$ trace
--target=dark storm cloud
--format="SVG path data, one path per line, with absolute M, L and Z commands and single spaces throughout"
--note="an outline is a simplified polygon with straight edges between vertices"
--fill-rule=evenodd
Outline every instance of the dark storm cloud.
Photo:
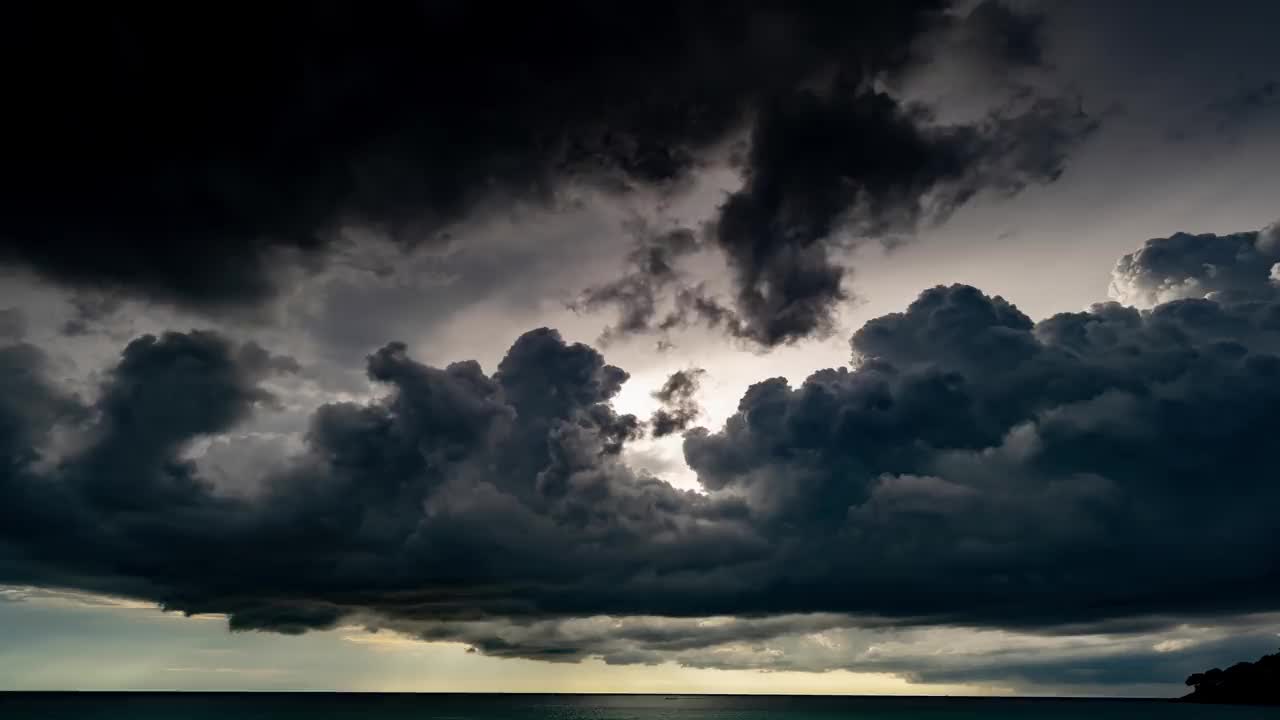
M 471 361 L 436 369 L 413 362 L 402 344 L 390 344 L 368 357 L 368 375 L 391 391 L 373 404 L 342 403 L 323 406 L 312 419 L 307 450 L 251 499 L 218 495 L 182 454 L 192 439 L 224 432 L 272 399 L 258 384 L 269 374 L 294 368 L 254 345 L 237 346 L 211 333 L 172 333 L 131 342 L 94 403 L 86 407 L 62 399 L 39 380 L 43 361 L 32 347 L 9 348 L 5 380 L 26 389 L 6 396 L 4 431 L 6 523 L 0 535 L 0 576 L 6 581 L 69 586 L 146 597 L 187 612 L 227 612 L 235 629 L 276 629 L 287 632 L 330 625 L 362 606 L 401 605 L 389 615 L 444 617 L 482 613 L 542 614 L 546 601 L 594 604 L 595 577 L 645 583 L 650 573 L 707 572 L 763 551 L 742 525 L 740 504 L 676 490 L 655 477 L 635 474 L 618 460 L 620 446 L 642 430 L 635 416 L 617 414 L 607 404 L 628 376 L 585 345 L 564 343 L 553 330 L 526 332 L 491 376 Z M 40 467 L 49 429 L 69 402 L 84 438 L 83 447 L 48 468 Z M 510 594 L 515 585 L 533 590 L 527 599 Z M 579 601 L 569 589 L 579 584 L 586 593 Z
M 258 381 L 274 370 L 295 370 L 297 364 L 286 358 L 275 358 L 253 343 L 237 348 L 215 333 L 198 332 L 139 337 L 127 346 L 93 407 L 97 418 L 91 443 L 77 462 L 72 479 L 94 503 L 110 506 L 162 508 L 200 497 L 203 490 L 191 464 L 178 461 L 180 451 L 192 438 L 229 429 L 248 417 L 254 406 L 272 401 L 272 397 L 258 386 Z
M 673 373 L 659 390 L 652 393 L 653 397 L 661 402 L 663 406 L 654 413 L 650 420 L 653 437 L 662 437 L 687 429 L 697 418 L 701 411 L 694 397 L 706 371 L 701 368 L 691 368 Z
M 839 8 L 833 4 L 795 13 L 765 2 L 749 11 L 722 12 L 708 5 L 669 4 L 602 8 L 576 1 L 533 6 L 400 2 L 381 5 L 286 3 L 248 12 L 230 6 L 83 8 L 23 7 L 6 11 L 6 82 L 15 125 L 7 135 L 3 215 L 6 254 L 73 283 L 119 285 L 192 304 L 251 303 L 271 294 L 273 249 L 313 250 L 331 241 L 342 222 L 365 223 L 410 237 L 462 216 L 488 195 L 545 198 L 561 176 L 600 173 L 622 182 L 669 182 L 693 166 L 696 151 L 740 123 L 753 95 L 797 82 L 870 34 L 900 40 L 921 24 L 935 3 Z
M 631 258 L 632 269 L 621 279 L 587 291 L 580 306 L 589 309 L 612 305 L 619 311 L 619 322 L 606 331 L 605 340 L 620 334 L 661 331 L 700 323 L 767 347 L 833 332 L 837 306 L 850 297 L 845 284 L 846 269 L 832 255 L 866 237 L 886 239 L 913 232 L 922 223 L 939 223 L 979 192 L 1018 193 L 1029 184 L 1054 181 L 1063 171 L 1068 151 L 1095 128 L 1095 122 L 1065 100 L 1038 98 L 998 110 L 976 125 L 950 126 L 934 124 L 924 108 L 906 106 L 888 94 L 868 89 L 839 87 L 824 92 L 802 91 L 775 100 L 758 111 L 746 164 L 746 186 L 728 197 L 710 230 L 711 241 L 724 252 L 733 273 L 734 298 L 730 304 L 711 296 L 702 285 L 679 274 L 675 260 L 697 249 L 690 237 L 679 252 L 653 243 L 640 245 Z M 674 296 L 666 312 L 660 312 L 664 295 Z
M 583 636 L 572 618 L 826 615 L 742 630 L 773 635 L 824 632 L 823 628 L 963 625 L 1066 633 L 1156 631 L 1191 617 L 1273 610 L 1280 590 L 1271 439 L 1280 423 L 1280 299 L 1186 299 L 1142 311 L 1112 303 L 1033 322 L 1007 301 L 960 285 L 928 289 L 904 311 L 871 320 L 852 337 L 854 366 L 817 371 L 796 388 L 777 378 L 752 385 L 722 429 L 686 432 L 684 452 L 706 493 L 685 492 L 627 465 L 622 450 L 642 424 L 609 406 L 628 376 L 595 350 L 542 328 L 520 336 L 491 375 L 472 360 L 436 369 L 413 360 L 404 344 L 390 343 L 368 357 L 367 373 L 386 393 L 370 403 L 331 403 L 314 412 L 303 452 L 258 479 L 258 493 L 219 495 L 184 454 L 196 439 L 222 434 L 274 401 L 261 385 L 271 374 L 296 370 L 288 359 L 202 331 L 143 337 L 129 344 L 91 403 L 59 392 L 38 349 L 17 343 L 0 351 L 0 469 L 0 581 L 116 593 L 153 600 L 178 611 L 227 613 L 233 628 L 300 632 L 349 620 L 467 642 L 493 654 L 566 658 L 617 651 L 616 662 L 645 662 L 645 644 L 678 643 L 652 628 L 629 651 Z M 676 403 L 690 395 L 687 375 L 660 393 Z M 1238 235 L 1200 241 L 1238 249 Z
M 907 311 L 872 320 L 852 337 L 857 368 L 819 371 L 794 390 L 781 378 L 753 385 L 721 432 L 686 435 L 686 458 L 708 490 L 742 496 L 774 538 L 795 540 L 808 550 L 791 566 L 797 577 L 783 594 L 830 593 L 829 578 L 857 575 L 864 583 L 859 604 L 863 609 L 982 622 L 984 614 L 1012 626 L 1181 609 L 1266 608 L 1275 602 L 1279 567 L 1256 551 L 1278 540 L 1267 509 L 1278 501 L 1269 478 L 1268 434 L 1275 425 L 1277 355 L 1274 304 L 1221 305 L 1205 300 L 1171 302 L 1148 313 L 1110 304 L 1033 323 L 1007 302 L 962 285 L 926 291 Z M 834 536 L 861 560 L 815 560 Z M 798 525 L 820 544 L 793 535 Z M 1214 568 L 1188 577 L 1187 566 Z
M 5 367 L 4 379 L 23 386 L 5 393 L 3 459 L 6 472 L 0 494 L 6 499 L 4 531 L 0 532 L 0 565 L 11 578 L 44 576 L 50 582 L 137 591 L 152 586 L 152 573 L 192 551 L 217 531 L 225 507 L 208 502 L 208 486 L 182 454 L 191 438 L 224 431 L 247 417 L 253 408 L 273 401 L 257 382 L 291 364 L 287 359 L 273 356 L 255 345 L 236 346 L 213 333 L 195 332 L 142 337 L 129 344 L 90 405 L 60 392 L 48 378 L 48 364 L 35 349 L 21 345 L 4 348 L 5 356 L 24 361 L 21 368 Z M 80 431 L 70 459 L 47 455 L 51 429 L 61 419 L 63 427 Z M 151 544 L 177 542 L 161 552 Z M 161 561 L 156 558 L 167 552 L 174 557 Z M 37 470 L 40 461 L 55 467 Z
M 937 61 L 954 74 L 973 76 L 976 82 L 1015 82 L 1010 98 L 1001 100 L 980 119 L 963 125 L 939 122 L 928 107 L 908 103 L 869 81 L 865 72 L 839 67 L 820 84 L 770 96 L 757 106 L 742 165 L 745 187 L 729 196 L 709 229 L 711 239 L 724 253 L 733 272 L 734 297 L 726 304 L 694 282 L 681 283 L 673 272 L 654 277 L 636 272 L 591 297 L 597 305 L 616 304 L 623 320 L 610 332 L 664 331 L 698 321 L 767 347 L 833 332 L 835 308 L 849 297 L 844 268 L 833 255 L 867 237 L 885 241 L 911 233 L 922 224 L 937 224 L 982 190 L 1014 195 L 1030 184 L 1052 182 L 1063 172 L 1069 151 L 1096 128 L 1096 122 L 1081 111 L 1078 101 L 1009 79 L 1011 72 L 1043 68 L 1040 15 L 1016 12 L 1001 3 L 987 2 L 961 17 L 932 25 L 915 39 L 910 59 L 884 66 L 905 75 Z M 659 316 L 656 299 L 668 287 L 675 287 L 673 310 Z
M 756 3 L 725 9 L 713 3 L 651 3 L 608 7 L 576 2 L 515 6 L 486 3 L 281 3 L 252 11 L 220 4 L 102 8 L 30 6 L 6 10 L 4 60 L 10 127 L 5 135 L 0 256 L 77 287 L 116 289 L 202 308 L 253 308 L 276 293 L 280 267 L 312 265 L 352 226 L 370 226 L 409 244 L 437 237 L 442 228 L 496 203 L 552 201 L 565 183 L 611 188 L 672 187 L 708 162 L 709 154 L 749 131 L 748 187 L 728 202 L 717 238 L 737 272 L 742 333 L 769 345 L 823 329 L 831 306 L 841 295 L 838 273 L 821 244 L 845 214 L 910 215 L 943 180 L 966 188 L 948 191 L 950 203 L 980 188 L 1051 179 L 1062 168 L 1003 168 L 997 177 L 983 173 L 1008 143 L 1044 144 L 1046 136 L 1001 123 L 949 129 L 922 128 L 927 116 L 872 88 L 881 76 L 919 60 L 914 41 L 959 22 L 942 0 L 891 3 Z M 1037 60 L 1034 37 L 985 4 L 975 23 L 1001 48 L 997 62 L 1016 64 Z M 1033 152 L 1058 157 L 1067 147 L 1056 142 Z M 623 304 L 645 301 L 619 287 Z
M 47 369 L 48 361 L 43 352 L 29 344 L 18 342 L 0 347 L 0 497 L 6 497 L 15 480 L 15 476 L 29 463 L 38 458 L 36 449 L 43 446 L 55 424 L 70 417 L 79 417 L 81 406 L 75 397 L 61 391 L 49 377 Z
M 829 96 L 805 90 L 776 100 L 762 107 L 752 135 L 745 188 L 731 196 L 723 207 L 714 233 L 736 275 L 736 307 L 742 322 L 736 332 L 767 346 L 832 331 L 835 307 L 847 297 L 842 268 L 831 259 L 833 235 L 843 232 L 855 237 L 878 237 L 910 231 L 922 221 L 939 222 L 982 189 L 1014 193 L 1031 183 L 1052 181 L 1062 172 L 1067 151 L 1093 124 L 1059 101 L 1038 99 L 1025 109 L 999 111 L 974 126 L 933 126 L 924 109 L 905 106 L 888 94 L 860 86 L 844 87 L 839 77 Z

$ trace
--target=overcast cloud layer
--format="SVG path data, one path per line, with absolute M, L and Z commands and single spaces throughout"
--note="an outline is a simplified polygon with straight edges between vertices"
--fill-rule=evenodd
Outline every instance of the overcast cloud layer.
M 768 346 L 831 330 L 833 308 L 847 293 L 827 247 L 843 229 L 859 236 L 911 231 L 920 220 L 940 220 L 981 190 L 1010 193 L 1061 174 L 1068 150 L 1094 125 L 1069 98 L 1027 84 L 993 96 L 985 116 L 962 124 L 938 122 L 932 109 L 892 93 L 895 77 L 929 63 L 957 37 L 966 43 L 956 56 L 990 74 L 1039 64 L 1037 19 L 991 2 L 966 17 L 939 0 L 888 3 L 755 3 L 730 9 L 697 2 L 603 8 L 578 1 L 500 10 L 481 3 L 357 5 L 280 4 L 248 16 L 230 7 L 114 10 L 97 19 L 29 9 L 11 11 L 6 80 L 19 129 L 6 135 L 0 253 L 62 283 L 115 290 L 204 309 L 247 310 L 274 297 L 290 276 L 279 265 L 323 263 L 325 248 L 348 242 L 351 227 L 374 228 L 403 244 L 447 243 L 449 227 L 483 207 L 516 203 L 558 204 L 572 188 L 592 187 L 616 194 L 679 189 L 701 168 L 726 161 L 739 169 L 745 184 L 724 202 L 706 235 L 733 267 L 734 296 L 717 316 L 732 332 Z M 235 53 L 220 52 L 225 37 L 237 37 Z M 49 51 L 61 43 L 75 43 L 74 55 Z

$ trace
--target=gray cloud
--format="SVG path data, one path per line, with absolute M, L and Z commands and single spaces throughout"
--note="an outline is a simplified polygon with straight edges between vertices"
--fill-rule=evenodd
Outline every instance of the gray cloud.
M 688 321 L 677 310 L 661 311 L 664 298 L 672 288 L 679 288 L 687 283 L 678 267 L 681 258 L 699 250 L 699 239 L 690 229 L 682 228 L 656 233 L 644 227 L 637 227 L 638 241 L 627 257 L 628 268 L 622 276 L 607 283 L 585 289 L 573 306 L 585 311 L 597 311 L 607 307 L 615 308 L 618 316 L 616 322 L 605 329 L 600 338 L 601 345 L 606 345 L 616 337 L 639 333 L 672 329 Z
M 19 341 L 26 335 L 28 324 L 24 313 L 18 308 L 5 308 L 0 310 L 0 340 L 9 341 Z
M 1165 696 L 1182 692 L 1182 678 L 1196 669 L 1255 655 L 1276 645 L 1276 616 L 1240 616 L 1209 623 L 1175 624 L 1159 628 L 1111 628 L 1105 631 L 1050 634 L 956 627 L 902 628 L 836 615 L 811 614 L 750 618 L 597 617 L 524 621 L 504 619 L 372 623 L 367 628 L 376 632 L 391 631 L 424 641 L 460 642 L 485 655 L 570 663 L 593 657 L 617 665 L 674 663 L 681 667 L 806 672 L 849 671 L 891 673 L 919 683 L 973 683 L 1039 693 L 1113 693 L 1117 687 L 1137 688 Z
M 88 334 L 99 330 L 119 312 L 125 301 L 118 293 L 85 290 L 81 290 L 72 294 L 69 300 L 72 307 L 72 317 L 65 321 L 61 329 L 62 334 L 73 336 Z
M 707 372 L 701 368 L 691 368 L 673 373 L 659 390 L 653 392 L 652 396 L 664 406 L 653 413 L 650 423 L 654 437 L 663 437 L 686 429 L 695 421 L 701 411 L 694 397 L 699 387 L 702 376 Z

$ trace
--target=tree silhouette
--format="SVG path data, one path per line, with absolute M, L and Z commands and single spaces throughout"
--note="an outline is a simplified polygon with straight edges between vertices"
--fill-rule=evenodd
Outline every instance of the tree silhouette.
M 1194 691 L 1182 699 L 1194 702 L 1250 704 L 1280 704 L 1280 653 L 1265 656 L 1254 662 L 1240 662 L 1225 670 L 1214 668 L 1201 673 L 1192 674 L 1185 681 L 1188 686 L 1194 687 Z

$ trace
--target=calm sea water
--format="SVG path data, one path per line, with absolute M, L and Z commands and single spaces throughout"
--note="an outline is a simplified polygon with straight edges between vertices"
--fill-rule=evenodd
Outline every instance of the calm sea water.
M 837 718 L 864 720 L 961 720 L 1000 719 L 1104 720 L 1117 719 L 1231 720 L 1280 719 L 1280 708 L 1180 705 L 1166 701 L 1132 700 L 993 699 L 944 698 L 588 695 L 521 695 L 178 693 L 0 693 L 0 718 L 6 720 L 87 718 L 97 720 L 197 720 L 301 718 L 312 720 L 359 718 L 366 720 L 764 720 L 833 720 Z

